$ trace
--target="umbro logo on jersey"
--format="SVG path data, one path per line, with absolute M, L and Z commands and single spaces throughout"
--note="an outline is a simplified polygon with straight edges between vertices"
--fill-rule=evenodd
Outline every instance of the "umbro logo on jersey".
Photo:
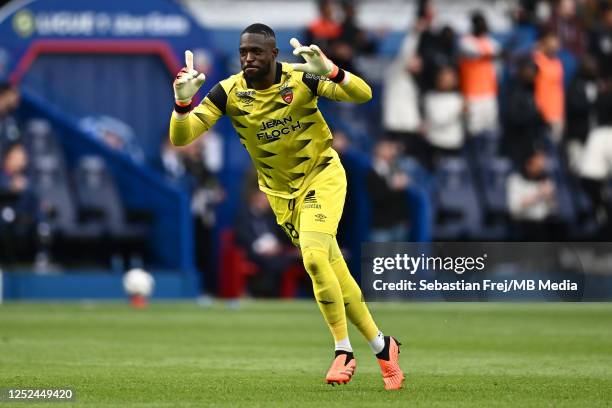
M 247 91 L 236 91 L 236 95 L 239 100 L 239 102 L 245 105 L 249 105 L 253 103 L 255 99 L 255 91 L 249 90 Z
M 237 89 L 236 94 L 236 96 L 239 98 L 254 98 L 255 94 L 255 91 L 251 90 L 243 91 L 238 91 Z
M 279 92 L 283 100 L 288 104 L 290 104 L 293 100 L 293 92 L 292 88 L 288 87 L 284 87 Z

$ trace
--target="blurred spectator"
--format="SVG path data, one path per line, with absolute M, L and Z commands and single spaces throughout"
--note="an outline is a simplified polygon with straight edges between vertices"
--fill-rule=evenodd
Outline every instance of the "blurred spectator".
M 508 32 L 506 37 L 503 42 L 502 56 L 506 58 L 518 57 L 530 51 L 537 34 L 537 20 L 535 12 L 535 5 L 536 1 L 532 0 L 528 1 L 521 1 L 510 8 L 510 14 L 512 18 L 513 26 Z M 504 70 L 500 70 L 503 82 Z
M 602 226 L 603 238 L 608 239 L 612 236 L 612 200 L 607 184 L 612 174 L 612 89 L 608 88 L 599 97 L 597 103 L 597 113 L 598 125 L 589 133 L 581 163 L 581 169 L 582 183 L 591 199 L 599 222 Z
M 217 174 L 219 164 L 216 159 L 210 158 L 221 153 L 217 150 L 218 135 L 211 131 L 204 137 L 198 139 L 186 146 L 178 147 L 172 145 L 168 138 L 165 138 L 160 155 L 160 163 L 167 178 L 177 185 L 187 190 L 191 196 L 191 210 L 193 218 L 196 266 L 202 275 L 203 289 L 203 296 L 213 295 L 217 287 L 217 281 L 215 259 L 215 244 L 214 229 L 216 222 L 216 208 L 225 198 L 225 193 L 217 178 Z M 204 297 L 200 299 L 202 304 L 206 304 L 208 299 Z
M 28 179 L 26 173 L 28 162 L 28 157 L 27 152 L 23 145 L 19 143 L 15 143 L 8 148 L 4 157 L 2 168 L 2 172 L 0 180 L 0 184 L 5 190 L 17 193 L 21 193 L 27 189 L 28 185 Z
M 133 130 L 128 124 L 116 118 L 102 115 L 101 116 L 89 117 L 83 118 L 80 122 L 80 126 L 82 130 L 91 133 L 97 138 L 114 150 L 120 151 L 128 155 L 135 161 L 140 162 L 144 162 L 144 153 L 141 147 L 137 144 Z
M 376 50 L 376 43 L 368 37 L 367 33 L 357 25 L 356 16 L 356 12 L 354 2 L 350 0 L 342 0 L 343 20 L 341 26 L 341 33 L 338 39 L 335 43 L 334 48 L 335 63 L 340 67 L 354 73 L 360 74 L 354 64 L 354 58 L 359 55 L 366 54 L 373 54 Z
M 449 26 L 444 26 L 440 31 L 435 31 L 433 26 L 436 12 L 432 0 L 421 0 L 417 12 L 417 24 L 421 32 L 417 52 L 422 62 L 422 68 L 418 74 L 419 79 L 418 84 L 423 92 L 434 88 L 436 75 L 438 68 L 457 64 L 457 54 L 455 36 L 453 29 Z
M 336 20 L 334 8 L 336 4 L 333 0 L 318 0 L 318 6 L 319 16 L 308 25 L 305 35 L 304 44 L 317 44 L 330 59 L 336 61 L 337 57 L 335 53 L 334 46 L 342 33 L 342 25 Z
M 588 56 L 583 56 L 580 66 L 576 74 L 572 79 L 567 90 L 566 107 L 565 105 L 566 117 L 566 127 L 564 131 L 564 139 L 571 167 L 575 170 L 581 161 L 581 156 L 584 144 L 590 131 L 591 127 L 595 121 L 594 109 L 598 94 L 597 73 L 596 61 L 592 58 Z
M 414 27 L 404 38 L 399 54 L 389 66 L 384 76 L 384 84 L 382 105 L 383 126 L 387 136 L 400 143 L 407 154 L 422 158 L 425 151 L 425 144 L 421 134 L 422 128 L 422 123 L 419 105 L 419 90 L 415 78 L 422 69 L 422 60 L 416 53 L 421 33 L 426 26 L 426 22 L 418 21 Z
M 160 156 L 161 164 L 163 170 L 168 179 L 177 182 L 184 178 L 187 174 L 182 155 L 180 150 L 171 143 L 169 137 L 166 137 L 163 142 Z
M 559 141 L 561 136 L 564 124 L 564 99 L 563 66 L 557 54 L 559 50 L 559 39 L 557 34 L 551 30 L 546 30 L 542 32 L 533 54 L 534 61 L 538 67 L 538 73 L 535 79 L 535 97 L 536 103 L 544 119 L 551 126 L 551 136 L 554 141 Z
M 333 149 L 342 157 L 346 151 L 350 149 L 351 147 L 350 141 L 348 137 L 344 132 L 337 130 L 332 130 L 333 139 L 332 144 Z
M 408 206 L 406 189 L 410 183 L 408 176 L 400 169 L 397 162 L 398 152 L 396 143 L 388 140 L 380 140 L 375 147 L 372 167 L 367 176 L 367 185 L 372 201 L 372 218 L 370 238 L 371 242 L 380 242 L 403 241 L 407 239 L 409 220 Z
M 459 50 L 457 44 L 457 35 L 454 30 L 450 25 L 444 25 L 440 30 L 438 34 L 438 47 L 439 49 L 436 61 L 438 67 L 453 66 L 458 66 Z
M 18 124 L 14 114 L 20 103 L 20 94 L 18 89 L 14 86 L 8 83 L 0 84 L 0 152 L 2 152 L 3 145 L 15 142 L 20 138 L 20 132 Z
M 519 164 L 524 156 L 536 146 L 546 137 L 547 126 L 536 104 L 534 89 L 535 80 L 538 69 L 534 62 L 527 56 L 518 61 L 516 77 L 509 92 L 503 124 L 503 131 L 502 152 L 513 159 L 515 164 Z
M 27 151 L 21 143 L 15 143 L 8 147 L 1 164 L 0 177 L 0 233 L 2 240 L 1 246 L 4 250 L 0 252 L 4 258 L 11 260 L 15 257 L 21 259 L 31 256 L 33 252 L 33 244 L 37 219 L 37 202 L 36 197 L 31 187 L 28 171 L 29 161 Z
M 612 173 L 612 89 L 608 88 L 599 96 L 596 106 L 598 124 L 590 133 L 586 145 L 583 159 L 582 174 L 585 177 L 602 181 L 608 178 Z
M 424 99 L 425 125 L 425 132 L 426 138 L 430 145 L 432 154 L 432 162 L 437 161 L 437 156 L 451 155 L 455 155 L 459 153 L 463 145 L 464 140 L 463 123 L 464 102 L 458 90 L 458 82 L 457 71 L 451 66 L 440 69 L 437 75 L 435 90 L 426 93 Z
M 259 266 L 256 274 L 250 278 L 248 286 L 251 294 L 257 297 L 278 297 L 280 293 L 280 287 L 283 273 L 290 267 L 298 262 L 297 252 L 291 250 L 290 245 L 287 238 L 277 224 L 265 193 L 252 186 L 247 194 L 246 204 L 240 211 L 236 220 L 235 229 L 237 243 L 246 250 L 249 260 Z
M 463 95 L 467 103 L 467 129 L 470 135 L 477 136 L 497 131 L 498 126 L 498 115 L 497 96 L 498 92 L 496 72 L 494 61 L 500 52 L 500 46 L 489 33 L 487 21 L 480 12 L 476 12 L 471 15 L 472 33 L 461 38 L 460 45 L 460 55 L 461 87 Z
M 541 151 L 535 150 L 525 158 L 519 173 L 514 173 L 509 176 L 507 183 L 507 196 L 510 215 L 518 228 L 519 238 L 524 241 L 548 241 L 561 239 L 563 235 L 559 235 L 560 225 L 554 216 L 557 207 L 556 194 L 556 186 L 552 179 L 547 173 L 548 157 Z
M 554 11 L 549 23 L 551 28 L 555 31 L 560 41 L 561 47 L 569 51 L 575 56 L 581 56 L 585 53 L 587 44 L 587 37 L 583 26 L 576 14 L 576 4 L 575 0 L 558 0 Z
M 205 146 L 202 138 L 200 140 L 181 148 L 180 153 L 182 158 L 182 162 L 188 173 L 193 179 L 194 185 L 192 193 L 192 212 L 205 227 L 210 228 L 215 224 L 215 206 L 222 201 L 224 194 L 218 181 L 215 175 L 207 165 L 204 154 Z
M 535 25 L 537 21 L 536 14 L 536 6 L 537 0 L 520 0 L 514 9 L 512 10 L 514 19 L 518 25 Z
M 214 137 L 210 134 L 184 147 L 174 148 L 179 152 L 180 162 L 191 179 L 192 184 L 191 195 L 191 208 L 194 225 L 195 258 L 197 266 L 203 277 L 204 291 L 211 296 L 217 287 L 217 281 L 215 259 L 215 249 L 214 228 L 216 221 L 216 206 L 224 200 L 225 194 L 214 172 L 214 168 L 207 159 L 207 144 L 208 136 Z
M 605 3 L 601 12 L 601 22 L 597 28 L 592 32 L 590 40 L 590 51 L 597 60 L 601 75 L 605 78 L 612 78 L 612 4 Z

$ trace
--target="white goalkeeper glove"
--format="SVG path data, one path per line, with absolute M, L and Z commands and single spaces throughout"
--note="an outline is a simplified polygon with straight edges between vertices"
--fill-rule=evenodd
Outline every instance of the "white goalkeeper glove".
M 179 71 L 173 84 L 175 100 L 178 105 L 186 106 L 190 104 L 193 97 L 197 92 L 205 80 L 205 75 L 202 73 L 198 73 L 193 67 L 193 53 L 189 50 L 185 50 L 185 60 L 186 66 Z
M 290 43 L 294 48 L 293 53 L 294 55 L 303 57 L 306 63 L 294 63 L 293 66 L 294 70 L 312 74 L 314 75 L 326 77 L 330 79 L 334 78 L 339 73 L 339 68 L 331 61 L 324 54 L 317 45 L 303 46 L 300 43 L 296 38 L 291 38 Z

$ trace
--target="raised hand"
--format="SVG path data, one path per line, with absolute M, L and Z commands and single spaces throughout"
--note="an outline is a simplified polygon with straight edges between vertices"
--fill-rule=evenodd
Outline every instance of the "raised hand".
M 297 56 L 301 56 L 307 63 L 294 63 L 293 66 L 294 70 L 308 73 L 320 76 L 333 77 L 337 74 L 338 70 L 337 66 L 327 58 L 317 45 L 304 46 L 295 38 L 291 38 L 290 43 L 294 48 L 293 54 Z
M 178 104 L 183 105 L 189 105 L 193 97 L 204 82 L 206 76 L 202 73 L 198 73 L 193 67 L 193 53 L 189 50 L 185 50 L 185 67 L 180 70 L 175 79 L 173 84 L 175 99 Z

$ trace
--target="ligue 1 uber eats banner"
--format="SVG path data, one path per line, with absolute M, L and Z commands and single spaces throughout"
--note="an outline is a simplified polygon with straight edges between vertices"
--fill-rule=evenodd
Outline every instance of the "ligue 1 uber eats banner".
M 42 44 L 66 44 L 69 40 L 92 41 L 92 45 L 106 41 L 110 43 L 119 41 L 136 45 L 157 44 L 167 49 L 171 55 L 165 55 L 164 58 L 171 59 L 173 64 L 181 64 L 183 51 L 188 48 L 195 49 L 197 45 L 210 44 L 207 40 L 208 35 L 177 3 L 167 0 L 128 1 L 124 0 L 28 0 L 12 2 L 0 9 L 0 80 L 17 79 L 19 66 L 24 56 L 32 47 Z M 213 66 L 214 54 L 209 50 L 202 49 L 195 52 L 197 59 L 194 65 L 210 76 Z

